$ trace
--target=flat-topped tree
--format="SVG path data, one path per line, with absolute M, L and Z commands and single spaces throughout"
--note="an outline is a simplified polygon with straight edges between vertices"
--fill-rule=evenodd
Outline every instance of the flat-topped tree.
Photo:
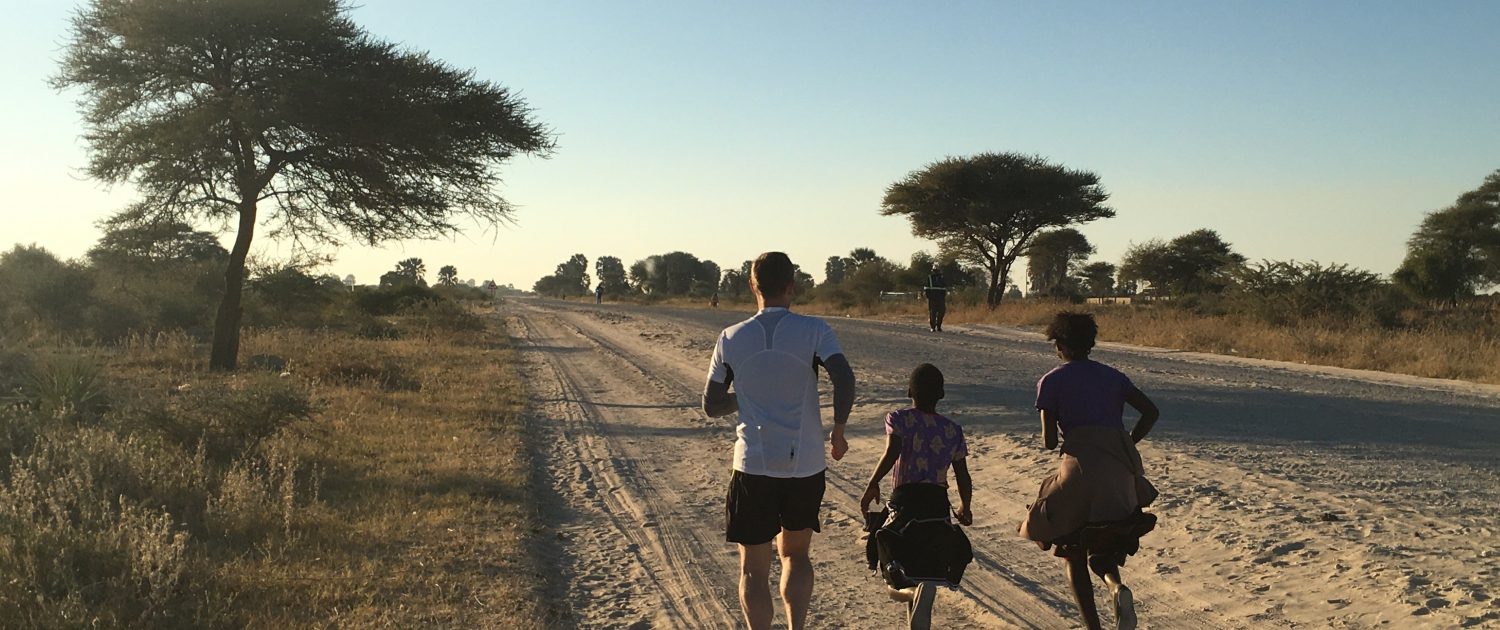
M 969 157 L 947 157 L 910 174 L 887 188 L 881 212 L 885 215 L 905 215 L 911 222 L 913 235 L 938 241 L 942 255 L 983 267 L 990 278 L 986 304 L 991 308 L 999 306 L 1010 270 L 1038 231 L 1059 228 L 1114 216 L 1114 210 L 1102 204 L 1108 196 L 1093 173 L 1074 170 L 1050 163 L 1041 157 L 1014 153 L 982 153 Z
M 553 148 L 551 134 L 509 90 L 416 52 L 376 39 L 351 21 L 348 5 L 338 0 L 92 0 L 74 15 L 71 40 L 55 86 L 80 88 L 90 151 L 89 174 L 103 182 L 130 182 L 143 198 L 134 208 L 162 219 L 232 222 L 236 236 L 225 272 L 225 289 L 215 322 L 211 366 L 233 370 L 237 361 L 245 259 L 258 225 L 295 242 L 335 245 L 350 237 L 365 243 L 446 235 L 459 231 L 458 218 L 492 226 L 510 218 L 513 209 L 496 193 L 499 165 L 518 153 L 545 155 Z

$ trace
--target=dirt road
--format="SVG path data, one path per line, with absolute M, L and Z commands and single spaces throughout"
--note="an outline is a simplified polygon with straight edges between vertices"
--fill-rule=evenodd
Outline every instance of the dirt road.
M 1155 399 L 1164 415 L 1141 452 L 1162 496 L 1155 507 L 1161 524 L 1125 568 L 1144 628 L 1452 627 L 1500 625 L 1500 415 L 1500 388 L 1106 345 L 1094 357 L 1120 368 Z M 738 626 L 736 549 L 722 540 L 722 505 L 734 434 L 730 420 L 706 418 L 697 405 L 716 332 L 749 313 L 511 299 L 500 310 L 522 351 L 539 425 L 545 427 L 553 494 L 542 507 L 563 550 L 556 595 L 573 603 L 579 628 L 712 628 Z M 939 593 L 937 628 L 1079 628 L 1059 560 L 1014 536 L 1017 523 L 1056 456 L 1040 450 L 1033 383 L 1057 362 L 1038 335 L 999 327 L 957 326 L 939 336 L 913 324 L 830 319 L 859 378 L 859 397 L 850 426 L 850 455 L 829 465 L 824 528 L 812 545 L 818 585 L 811 618 L 813 627 L 898 628 L 903 611 L 864 568 L 857 498 L 883 446 L 882 415 L 903 405 L 904 376 L 919 362 L 933 362 L 946 372 L 948 396 L 941 409 L 966 427 L 976 490 L 972 537 L 977 555 L 960 591 Z

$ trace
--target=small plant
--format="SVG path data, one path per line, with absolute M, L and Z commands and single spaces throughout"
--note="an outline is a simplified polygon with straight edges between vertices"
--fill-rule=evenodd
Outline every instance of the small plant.
M 78 355 L 59 355 L 36 363 L 22 381 L 19 391 L 13 396 L 20 402 L 43 416 L 61 419 L 77 419 L 94 416 L 107 407 L 107 400 L 102 368 L 92 360 Z

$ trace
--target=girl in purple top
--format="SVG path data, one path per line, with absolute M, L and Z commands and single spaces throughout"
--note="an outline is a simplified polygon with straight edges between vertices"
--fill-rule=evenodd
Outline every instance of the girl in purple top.
M 1147 435 L 1160 415 L 1155 405 L 1120 372 L 1088 358 L 1097 337 L 1097 325 L 1091 314 L 1059 312 L 1046 332 L 1063 364 L 1045 374 L 1038 383 L 1036 407 L 1040 410 L 1044 447 L 1057 448 L 1062 437 L 1059 471 L 1045 480 L 1018 533 L 1047 549 L 1056 546 L 1056 554 L 1067 559 L 1070 584 L 1088 629 L 1101 628 L 1094 599 L 1090 570 L 1102 578 L 1109 589 L 1119 629 L 1133 629 L 1137 626 L 1132 593 L 1123 583 L 1119 572 L 1127 555 L 1137 552 L 1139 537 L 1154 528 L 1155 517 L 1140 510 L 1155 498 L 1155 489 L 1146 481 L 1136 444 Z M 1142 414 L 1128 434 L 1122 419 L 1127 404 Z
M 941 487 L 946 495 L 948 469 L 952 466 L 961 504 L 955 515 L 963 526 L 972 524 L 970 505 L 972 494 L 972 481 L 966 466 L 967 449 L 962 427 L 936 411 L 937 401 L 943 397 L 943 375 L 934 365 L 922 364 L 912 372 L 907 392 L 913 403 L 913 407 L 889 413 L 885 421 L 887 448 L 870 479 L 861 502 L 861 512 L 868 512 L 869 505 L 880 500 L 879 484 L 887 473 L 894 471 L 894 485 L 897 490 L 908 484 L 928 484 Z
M 865 551 L 872 568 L 878 568 L 890 587 L 899 591 L 916 586 L 920 582 L 943 581 L 956 586 L 973 557 L 969 539 L 952 521 L 956 519 L 961 525 L 971 525 L 972 481 L 966 466 L 967 449 L 962 428 L 936 411 L 937 402 L 944 396 L 942 372 L 930 364 L 922 364 L 912 372 L 907 393 L 914 406 L 890 413 L 886 419 L 887 447 L 870 479 L 860 503 L 870 534 Z M 895 486 L 883 513 L 870 513 L 871 505 L 880 501 L 880 481 L 893 471 Z M 948 496 L 947 477 L 950 467 L 957 485 L 960 504 L 954 512 Z

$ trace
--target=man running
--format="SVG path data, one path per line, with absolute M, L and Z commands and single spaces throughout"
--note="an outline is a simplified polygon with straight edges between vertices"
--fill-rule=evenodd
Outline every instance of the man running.
M 750 630 L 770 629 L 774 613 L 769 584 L 772 555 L 779 552 L 782 568 L 780 590 L 791 629 L 804 629 L 815 581 L 809 551 L 813 533 L 820 531 L 820 509 L 825 487 L 823 437 L 817 382 L 818 365 L 826 369 L 833 384 L 834 425 L 831 436 L 831 456 L 839 461 L 848 448 L 843 431 L 854 401 L 854 375 L 830 327 L 822 320 L 789 312 L 793 295 L 795 267 L 784 252 L 766 252 L 752 262 L 751 288 L 760 309 L 756 315 L 721 332 L 716 342 L 703 398 L 703 410 L 714 418 L 738 411 L 733 466 L 726 503 L 726 539 L 739 545 L 741 564 L 739 591 L 743 614 Z
M 928 306 L 930 330 L 934 332 L 941 332 L 943 319 L 945 312 L 945 301 L 948 287 L 940 267 L 934 263 L 928 284 L 924 289 L 924 293 Z

